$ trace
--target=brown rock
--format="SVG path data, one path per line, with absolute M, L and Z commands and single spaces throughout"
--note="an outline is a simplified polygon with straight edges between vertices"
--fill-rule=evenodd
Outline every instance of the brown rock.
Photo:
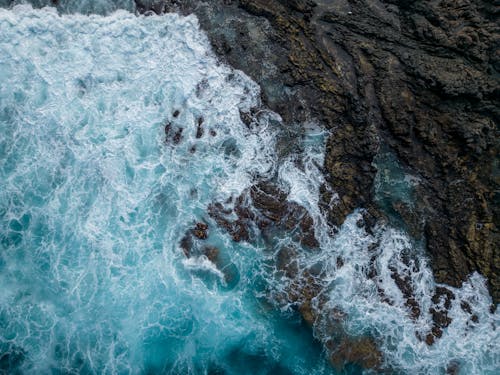
M 213 263 L 217 265 L 218 265 L 219 261 L 219 254 L 220 252 L 218 248 L 211 246 L 205 246 L 202 251 L 205 256 Z
M 332 225 L 341 225 L 348 214 L 360 207 L 375 209 L 373 182 L 377 172 L 372 162 L 382 146 L 394 154 L 398 161 L 421 181 L 414 195 L 415 208 L 397 201 L 392 205 L 414 237 L 424 238 L 437 282 L 458 286 L 475 270 L 487 277 L 494 304 L 500 300 L 500 242 L 498 234 L 499 181 L 497 167 L 499 150 L 498 123 L 500 116 L 498 33 L 497 12 L 493 1 L 425 1 L 371 0 L 322 2 L 267 0 L 242 0 L 228 3 L 222 0 L 207 2 L 189 0 L 184 2 L 165 1 L 166 8 L 196 13 L 216 50 L 229 63 L 248 74 L 261 85 L 264 103 L 282 116 L 286 125 L 314 118 L 332 131 L 326 147 L 325 166 L 327 184 L 322 188 L 322 205 Z
M 428 345 L 432 345 L 436 339 L 442 337 L 443 329 L 447 327 L 451 324 L 452 320 L 448 315 L 448 311 L 451 307 L 452 300 L 454 300 L 455 296 L 453 292 L 446 288 L 442 287 L 436 287 L 436 291 L 432 298 L 432 302 L 435 304 L 429 310 L 429 312 L 432 316 L 433 321 L 433 325 L 430 333 L 426 337 L 426 342 Z
M 359 365 L 366 369 L 378 369 L 381 365 L 383 356 L 373 339 L 367 337 L 355 338 L 350 338 L 346 336 L 341 341 L 335 348 L 330 357 L 332 364 L 340 371 L 349 363 L 354 363 Z
M 208 239 L 208 225 L 202 222 L 198 222 L 193 230 L 193 232 L 194 236 L 200 239 L 205 240 L 207 237 Z

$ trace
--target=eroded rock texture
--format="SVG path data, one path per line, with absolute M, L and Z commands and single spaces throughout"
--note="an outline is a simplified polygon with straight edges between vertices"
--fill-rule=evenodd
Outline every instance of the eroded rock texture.
M 144 5 L 143 10 L 195 12 L 217 51 L 233 66 L 244 71 L 262 86 L 265 103 L 282 116 L 286 124 L 295 124 L 306 119 L 315 119 L 331 130 L 325 163 L 328 186 L 324 187 L 323 202 L 332 225 L 339 226 L 354 208 L 367 207 L 374 216 L 386 209 L 375 203 L 373 182 L 377 171 L 372 161 L 381 150 L 393 154 L 406 171 L 418 179 L 411 207 L 407 202 L 394 201 L 389 212 L 403 222 L 414 236 L 424 239 L 437 281 L 457 286 L 474 270 L 487 277 L 494 302 L 500 302 L 498 218 L 498 149 L 500 42 L 498 17 L 500 1 L 496 0 L 434 0 L 430 1 L 386 0 L 304 0 L 174 1 L 136 0 Z

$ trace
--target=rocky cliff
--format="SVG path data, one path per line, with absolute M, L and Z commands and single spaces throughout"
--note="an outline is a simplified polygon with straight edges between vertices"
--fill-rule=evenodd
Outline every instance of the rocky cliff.
M 499 0 L 459 0 L 422 1 L 394 0 L 254 0 L 174 1 L 136 0 L 139 11 L 195 13 L 209 36 L 216 51 L 233 66 L 244 71 L 261 85 L 265 104 L 283 117 L 285 124 L 291 127 L 307 119 L 314 119 L 330 130 L 324 169 L 327 181 L 323 189 L 323 205 L 332 226 L 340 226 L 347 215 L 357 208 L 366 208 L 368 223 L 384 217 L 402 224 L 415 239 L 425 244 L 437 282 L 458 286 L 475 270 L 487 278 L 494 303 L 500 302 L 498 213 L 499 203 L 498 138 L 500 79 Z M 413 177 L 410 199 L 401 199 L 400 194 L 375 183 L 383 169 L 379 155 L 389 155 L 405 174 Z M 288 139 L 282 147 L 293 149 L 293 139 Z

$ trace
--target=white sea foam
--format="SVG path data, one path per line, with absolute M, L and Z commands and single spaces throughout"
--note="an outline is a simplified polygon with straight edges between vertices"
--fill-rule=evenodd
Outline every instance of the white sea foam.
M 490 313 L 492 303 L 483 278 L 475 272 L 461 288 L 446 287 L 456 295 L 448 314 L 452 321 L 434 345 L 428 346 L 423 339 L 430 332 L 433 323 L 429 309 L 436 306 L 431 299 L 437 286 L 423 250 L 413 243 L 404 232 L 385 226 L 378 226 L 371 235 L 356 223 L 362 219 L 362 212 L 355 212 L 348 217 L 338 232 L 333 235 L 318 207 L 319 188 L 324 181 L 318 165 L 322 165 L 321 138 L 316 135 L 314 143 L 306 136 L 305 167 L 300 167 L 290 159 L 280 166 L 280 178 L 283 184 L 289 188 L 291 198 L 307 208 L 315 220 L 317 235 L 321 245 L 320 252 L 311 254 L 308 250 L 299 255 L 300 270 L 314 270 L 321 275 L 317 282 L 325 288 L 321 293 L 326 296 L 326 304 L 317 306 L 322 317 L 327 317 L 333 311 L 344 312 L 343 321 L 347 333 L 353 336 L 370 335 L 378 341 L 384 354 L 385 366 L 399 372 L 411 374 L 442 374 L 455 365 L 459 374 L 496 374 L 500 368 L 500 336 L 498 331 L 500 312 Z M 413 295 L 419 306 L 421 313 L 417 319 L 413 319 L 406 299 L 393 278 L 394 271 L 403 278 L 407 275 Z M 315 335 L 322 341 L 327 341 L 331 332 L 321 319 L 315 323 Z M 287 292 L 287 278 L 280 277 L 274 287 L 278 294 Z M 471 314 L 460 307 L 466 301 L 472 308 Z M 472 320 L 474 313 L 478 318 L 477 323 Z
M 247 245 L 235 246 L 213 226 L 210 239 L 232 260 L 220 271 L 203 257 L 186 260 L 178 245 L 186 230 L 205 215 L 206 206 L 213 200 L 240 194 L 250 183 L 254 175 L 274 172 L 274 131 L 271 122 L 263 117 L 258 131 L 251 131 L 240 121 L 239 112 L 259 105 L 259 87 L 242 73 L 218 64 L 194 16 L 137 17 L 121 10 L 107 17 L 74 15 L 61 17 L 54 9 L 33 10 L 28 6 L 18 6 L 10 10 L 0 9 L 0 167 L 2 186 L 0 193 L 1 241 L 0 268 L 0 350 L 10 372 L 43 373 L 65 370 L 82 373 L 134 373 L 166 371 L 172 373 L 203 373 L 212 370 L 247 373 L 279 362 L 279 356 L 298 357 L 285 364 L 299 374 L 322 365 L 302 362 L 297 350 L 307 353 L 307 343 L 279 336 L 276 325 L 259 312 L 251 291 L 247 287 L 259 260 L 258 252 Z M 211 282 L 205 271 L 226 278 L 221 286 Z M 238 285 L 229 286 L 226 274 L 240 277 Z M 183 127 L 182 140 L 176 146 L 172 135 Z M 262 358 L 256 365 L 244 367 L 245 358 Z M 196 138 L 197 123 L 203 117 L 203 137 Z M 166 143 L 165 124 L 172 126 Z
M 107 17 L 74 15 L 61 17 L 52 9 L 33 10 L 27 5 L 0 11 L 0 240 L 0 352 L 24 352 L 24 360 L 12 363 L 26 373 L 46 373 L 59 370 L 86 373 L 139 373 L 143 372 L 202 373 L 219 370 L 234 373 L 292 372 L 298 374 L 331 373 L 307 334 L 279 320 L 253 297 L 264 290 L 259 284 L 271 283 L 275 289 L 284 291 L 289 280 L 270 281 L 263 251 L 248 244 L 235 244 L 211 222 L 211 242 L 231 261 L 221 270 L 204 256 L 186 259 L 177 244 L 197 219 L 204 218 L 207 204 L 239 195 L 258 176 L 273 176 L 276 172 L 290 199 L 306 207 L 314 218 L 321 251 L 298 253 L 301 269 L 320 268 L 326 301 L 324 313 L 336 307 L 346 313 L 345 328 L 352 335 L 371 334 L 381 343 L 388 366 L 404 373 L 439 374 L 455 361 L 463 374 L 491 374 L 499 369 L 499 312 L 489 313 L 490 301 L 482 277 L 475 275 L 460 289 L 450 288 L 455 295 L 449 315 L 453 321 L 431 348 L 417 338 L 416 333 L 426 334 L 432 325 L 429 309 L 435 285 L 425 258 L 403 232 L 383 226 L 370 235 L 356 224 L 361 213 L 353 212 L 335 236 L 325 222 L 318 203 L 325 135 L 312 124 L 307 125 L 303 156 L 292 156 L 276 165 L 274 124 L 280 117 L 267 111 L 256 129 L 248 129 L 240 120 L 238 113 L 259 105 L 259 87 L 246 76 L 218 63 L 194 16 L 137 17 L 121 10 Z M 402 294 L 391 276 L 391 268 L 409 277 L 422 314 L 416 321 L 411 319 Z M 226 281 L 234 266 L 240 278 L 236 286 Z M 469 302 L 477 323 L 460 307 L 461 301 Z M 181 126 L 184 130 L 179 145 L 173 144 L 172 136 Z M 204 137 L 196 138 L 198 118 L 203 117 Z M 316 322 L 315 335 L 325 341 L 320 322 Z M 169 142 L 165 142 L 165 124 L 171 123 Z M 370 268 L 375 268 L 377 278 L 368 277 Z

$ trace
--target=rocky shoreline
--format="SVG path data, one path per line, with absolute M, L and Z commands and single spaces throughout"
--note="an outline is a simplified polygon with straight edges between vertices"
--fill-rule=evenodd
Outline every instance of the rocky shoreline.
M 294 0 L 145 1 L 136 0 L 139 11 L 195 13 L 218 54 L 231 65 L 242 70 L 260 84 L 265 105 L 283 116 L 284 123 L 292 129 L 301 122 L 313 119 L 332 131 L 327 143 L 324 169 L 327 182 L 323 189 L 323 206 L 333 227 L 341 225 L 347 215 L 357 208 L 368 209 L 367 222 L 374 223 L 378 220 L 395 220 L 426 247 L 437 282 L 459 287 L 473 271 L 477 271 L 487 278 L 494 305 L 500 301 L 500 243 L 498 233 L 499 182 L 498 163 L 498 125 L 500 114 L 500 72 L 498 1 L 446 1 L 434 2 L 395 0 L 322 1 Z M 388 153 L 417 182 L 411 188 L 411 200 L 405 200 L 392 190 L 377 191 L 376 176 L 384 170 L 377 163 L 377 156 Z M 285 148 L 294 149 L 292 138 L 287 140 Z M 380 192 L 386 199 L 376 199 Z
M 322 189 L 322 208 L 334 230 L 357 208 L 365 208 L 364 224 L 368 231 L 377 223 L 388 221 L 404 229 L 427 250 L 436 282 L 458 287 L 475 271 L 486 277 L 495 308 L 500 299 L 500 243 L 498 233 L 499 186 L 498 155 L 499 148 L 498 127 L 500 115 L 499 0 L 477 1 L 340 0 L 336 1 L 308 0 L 243 0 L 185 1 L 136 0 L 138 12 L 196 14 L 218 55 L 232 66 L 245 72 L 261 86 L 264 105 L 281 115 L 290 134 L 278 143 L 279 154 L 296 152 L 302 132 L 300 124 L 312 119 L 330 131 L 323 168 L 326 182 Z M 288 203 L 284 194 L 270 182 L 258 182 L 247 194 L 253 202 L 253 208 L 242 205 L 246 198 L 239 197 L 233 212 L 225 212 L 221 202 L 209 208 L 209 215 L 237 241 L 251 239 L 250 226 L 258 226 L 263 232 L 303 227 L 302 240 L 309 249 L 318 246 L 310 220 L 302 207 Z M 321 303 L 319 278 L 306 272 L 298 277 L 293 249 L 281 249 L 276 260 L 279 268 L 293 279 L 288 300 L 296 304 L 304 319 L 311 324 L 322 319 L 311 303 Z M 324 343 L 335 366 L 345 362 L 353 362 L 376 369 L 382 362 L 382 356 L 370 338 L 343 338 Z M 429 311 L 435 323 L 430 333 L 420 339 L 431 346 L 450 323 L 447 310 L 455 296 L 446 287 L 437 287 L 432 300 L 435 305 Z M 393 270 L 392 277 L 406 299 L 410 317 L 417 319 L 422 312 L 412 293 L 411 280 Z M 253 119 L 250 112 L 241 116 L 245 124 Z M 224 216 L 236 213 L 237 221 L 230 221 Z M 339 323 L 329 322 L 340 333 Z M 396 174 L 401 178 L 398 184 L 393 183 Z M 359 353 L 352 353 L 352 347 L 361 348 Z
M 499 0 L 410 1 L 403 0 L 134 0 L 137 12 L 145 15 L 169 12 L 196 14 L 220 60 L 248 74 L 262 89 L 262 107 L 239 111 L 241 120 L 251 130 L 259 128 L 263 113 L 277 112 L 283 120 L 277 132 L 277 158 L 294 155 L 297 169 L 322 172 L 325 181 L 320 190 L 320 212 L 312 212 L 290 198 L 273 176 L 256 176 L 242 194 L 209 204 L 206 211 L 185 232 L 178 244 L 188 262 L 205 261 L 220 278 L 222 287 L 229 290 L 239 284 L 240 272 L 222 246 L 214 244 L 211 234 L 222 228 L 234 242 L 247 241 L 262 250 L 268 279 L 280 281 L 278 289 L 267 288 L 264 305 L 297 311 L 322 345 L 327 359 L 340 372 L 352 366 L 390 373 L 393 363 L 378 330 L 357 332 L 348 330 L 349 305 L 335 305 L 332 291 L 352 288 L 354 296 L 362 295 L 351 285 L 331 283 L 332 274 L 355 274 L 372 288 L 368 292 L 384 306 L 393 305 L 409 325 L 409 336 L 426 350 L 440 339 L 453 321 L 473 327 L 485 318 L 474 305 L 475 300 L 457 290 L 475 271 L 486 277 L 494 312 L 500 300 L 500 243 L 498 235 L 499 178 L 498 163 L 498 126 L 500 114 Z M 327 136 L 324 165 L 307 164 L 301 160 L 307 125 L 318 124 Z M 398 249 L 395 262 L 378 263 L 385 245 L 380 232 L 390 227 L 403 228 L 416 245 Z M 340 238 L 345 228 L 354 228 L 367 235 L 362 249 L 356 247 L 352 257 L 324 239 Z M 184 125 L 175 122 L 181 112 L 174 108 L 171 120 L 162 124 L 165 144 L 176 148 L 188 138 Z M 218 136 L 204 114 L 195 118 L 195 139 Z M 444 358 L 445 373 L 458 373 L 461 363 Z M 420 291 L 417 280 L 424 268 L 430 288 Z M 360 259 L 358 250 L 364 252 L 364 261 L 354 273 L 351 259 Z M 437 286 L 433 281 L 420 250 L 426 250 Z M 231 142 L 223 147 L 227 155 L 237 152 Z M 196 87 L 197 96 L 203 88 L 203 79 Z M 194 144 L 188 152 L 198 153 Z M 333 254 L 323 249 L 335 249 Z

